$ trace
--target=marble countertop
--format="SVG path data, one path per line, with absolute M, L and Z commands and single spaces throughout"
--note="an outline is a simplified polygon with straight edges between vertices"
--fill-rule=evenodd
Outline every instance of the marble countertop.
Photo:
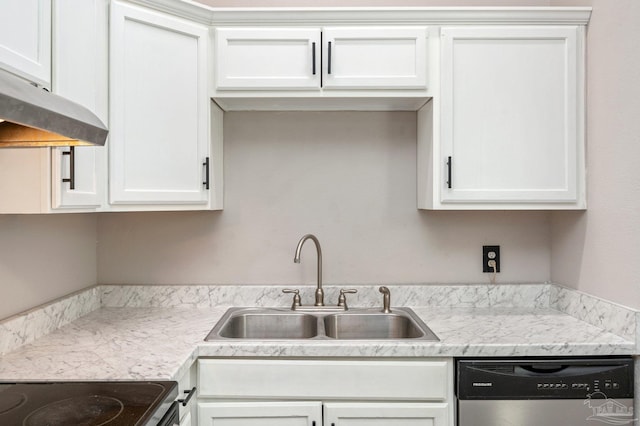
M 0 358 L 0 381 L 47 380 L 134 380 L 179 379 L 199 356 L 306 357 L 422 357 L 619 355 L 635 353 L 635 343 L 568 315 L 549 308 L 511 308 L 503 307 L 481 308 L 412 308 L 439 337 L 439 342 L 417 341 L 336 341 L 332 340 L 284 341 L 232 341 L 204 342 L 204 338 L 228 308 L 139 308 L 100 308 Z

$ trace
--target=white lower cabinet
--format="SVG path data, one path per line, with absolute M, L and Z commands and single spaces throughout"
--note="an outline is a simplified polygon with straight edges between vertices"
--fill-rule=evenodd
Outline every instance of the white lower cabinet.
M 179 426 L 192 426 L 195 424 L 192 422 L 192 418 L 191 413 L 187 413 L 187 415 L 186 415 L 182 418 L 180 420 Z
M 396 403 L 374 402 L 328 402 L 310 401 L 306 402 L 292 401 L 265 401 L 236 402 L 208 402 L 200 403 L 198 409 L 199 426 L 233 426 L 237 425 L 250 426 L 357 426 L 365 424 L 369 426 L 444 426 L 449 424 L 449 405 L 445 403 Z
M 195 413 L 196 409 L 195 396 L 195 392 L 197 392 L 196 383 L 197 377 L 196 370 L 197 368 L 195 362 L 185 374 L 178 380 L 178 397 L 180 401 L 179 412 L 179 426 L 191 426 L 197 423 L 193 420 L 196 416 Z
M 452 426 L 454 421 L 453 408 L 453 363 L 451 359 L 391 360 L 361 359 L 357 360 L 199 359 L 198 364 L 198 426 L 360 426 L 364 425 L 405 426 Z

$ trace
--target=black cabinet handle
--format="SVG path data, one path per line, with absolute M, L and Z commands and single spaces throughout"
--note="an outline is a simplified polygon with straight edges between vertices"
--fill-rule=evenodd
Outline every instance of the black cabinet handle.
M 62 151 L 62 155 L 69 155 L 69 178 L 62 178 L 62 182 L 66 183 L 67 181 L 70 185 L 69 186 L 70 191 L 75 189 L 75 147 L 71 146 L 69 151 Z
M 452 158 L 453 157 L 449 156 L 446 165 L 447 163 L 447 185 L 449 189 L 452 188 Z
M 185 390 L 184 393 L 188 395 L 187 396 L 185 399 L 178 399 L 177 402 L 181 404 L 182 404 L 183 407 L 187 406 L 190 400 L 196 392 L 196 387 L 194 387 L 190 390 Z
M 203 184 L 204 185 L 206 190 L 210 190 L 210 177 L 209 179 L 210 171 L 210 158 L 208 157 L 207 156 L 203 165 L 205 168 L 205 175 L 204 179 Z
M 312 42 L 312 74 L 315 75 L 316 75 L 316 43 L 314 42 Z
M 332 73 L 332 42 L 329 41 L 328 43 L 327 60 L 327 73 L 330 74 Z

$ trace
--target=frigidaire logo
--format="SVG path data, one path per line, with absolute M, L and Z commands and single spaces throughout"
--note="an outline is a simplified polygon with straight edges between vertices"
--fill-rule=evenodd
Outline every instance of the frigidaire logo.
M 472 386 L 473 385 L 475 387 L 492 387 L 493 383 L 491 382 L 473 382 Z

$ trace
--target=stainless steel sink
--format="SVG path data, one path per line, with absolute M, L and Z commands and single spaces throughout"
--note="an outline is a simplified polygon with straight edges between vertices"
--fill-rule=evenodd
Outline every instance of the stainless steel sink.
M 418 339 L 439 340 L 432 331 L 417 318 L 413 317 L 404 310 L 395 309 L 392 313 L 376 313 L 355 311 L 341 314 L 328 315 L 324 317 L 325 332 L 328 337 L 338 339 Z
M 307 339 L 317 336 L 318 327 L 317 318 L 311 315 L 296 313 L 266 312 L 251 312 L 246 312 L 238 313 L 229 317 L 219 331 L 219 336 L 226 338 L 259 339 Z
M 391 313 L 384 313 L 377 309 L 363 309 L 353 308 L 340 313 L 320 312 L 303 313 L 281 308 L 231 308 L 224 315 L 207 336 L 205 341 L 215 341 L 231 339 L 282 340 L 308 339 L 325 340 L 335 339 L 346 340 L 405 340 L 409 339 L 439 341 L 437 337 L 409 308 L 394 308 Z

